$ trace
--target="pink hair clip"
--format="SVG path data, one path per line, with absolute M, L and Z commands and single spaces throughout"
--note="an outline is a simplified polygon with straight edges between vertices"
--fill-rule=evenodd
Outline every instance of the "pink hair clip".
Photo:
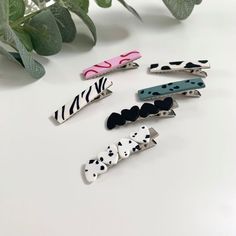
M 137 51 L 130 51 L 130 52 L 123 54 L 120 55 L 120 56 L 109 59 L 104 61 L 100 63 L 83 70 L 82 74 L 85 79 L 88 79 L 95 78 L 102 75 L 106 74 L 114 70 L 120 70 L 135 69 L 139 67 L 140 66 L 136 63 L 134 61 L 140 58 L 141 58 L 141 54 Z

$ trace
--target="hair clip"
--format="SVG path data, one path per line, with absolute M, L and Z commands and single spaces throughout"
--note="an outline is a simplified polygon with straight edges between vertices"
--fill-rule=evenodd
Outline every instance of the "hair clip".
M 108 96 L 113 92 L 108 89 L 108 88 L 112 86 L 113 83 L 106 78 L 102 77 L 96 82 L 87 89 L 83 91 L 69 102 L 61 107 L 60 109 L 55 112 L 53 116 L 58 123 L 62 123 L 69 119 L 72 116 L 79 111 L 84 107 L 89 104 L 93 102 L 104 98 Z
M 163 100 L 158 100 L 154 101 L 154 104 L 149 103 L 145 103 L 139 108 L 138 106 L 134 106 L 129 109 L 123 109 L 120 114 L 114 112 L 108 117 L 107 122 L 107 128 L 111 130 L 117 126 L 122 126 L 129 123 L 145 119 L 149 117 L 175 117 L 175 112 L 171 109 L 177 108 L 178 106 L 177 102 L 170 97 L 168 97 Z
M 123 54 L 117 57 L 112 58 L 95 65 L 84 70 L 83 70 L 82 74 L 85 79 L 89 79 L 97 77 L 110 72 L 114 70 L 120 70 L 135 69 L 139 67 L 140 66 L 136 63 L 134 61 L 140 58 L 141 58 L 141 54 L 137 51 L 130 51 L 130 52 Z
M 209 65 L 208 60 L 199 60 L 194 62 L 180 61 L 176 61 L 163 64 L 158 63 L 150 65 L 150 72 L 153 73 L 159 73 L 176 72 L 180 71 L 184 72 L 189 73 L 192 75 L 194 75 L 199 76 L 204 78 L 207 77 L 207 73 L 201 69 L 209 69 L 210 67 L 210 63 Z
M 175 82 L 170 83 L 148 88 L 142 89 L 138 91 L 138 96 L 140 100 L 147 100 L 152 99 L 169 96 L 173 95 L 180 94 L 191 97 L 200 97 L 201 95 L 199 91 L 196 89 L 200 89 L 205 87 L 205 85 L 202 79 L 200 78 L 195 78 L 197 79 L 193 79 Z
M 98 175 L 105 173 L 109 168 L 116 164 L 120 161 L 128 158 L 131 154 L 151 148 L 155 146 L 156 144 L 155 138 L 159 135 L 154 128 L 148 128 L 145 126 L 141 126 L 138 131 L 130 134 L 128 138 L 124 138 L 120 139 L 118 143 L 109 145 L 105 151 L 99 153 L 96 158 L 88 161 L 84 168 L 84 173 L 86 181 L 90 183 L 94 182 L 97 179 Z

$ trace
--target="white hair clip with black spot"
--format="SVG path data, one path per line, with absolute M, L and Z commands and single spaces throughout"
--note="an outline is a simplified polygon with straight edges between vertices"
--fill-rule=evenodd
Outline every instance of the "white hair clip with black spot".
M 56 121 L 61 124 L 67 120 L 82 109 L 83 108 L 89 104 L 95 101 L 97 101 L 104 98 L 108 96 L 113 92 L 108 89 L 108 88 L 112 86 L 113 83 L 106 78 L 102 77 L 96 82 L 87 89 L 83 91 L 78 95 L 74 97 L 71 101 L 64 105 L 58 110 L 55 112 L 53 116 Z
M 85 165 L 83 170 L 84 172 L 84 176 L 87 182 L 91 183 L 95 181 L 99 175 L 104 173 L 111 167 L 115 165 L 121 161 L 121 160 L 129 158 L 131 154 L 142 151 L 155 146 L 156 144 L 155 138 L 159 135 L 155 129 L 146 127 L 147 126 L 141 126 L 138 131 L 130 134 L 128 138 L 123 138 L 119 140 L 117 144 L 113 144 L 109 145 L 105 151 L 99 153 L 96 158 L 89 160 Z
M 95 78 L 102 75 L 110 73 L 111 71 L 118 70 L 122 70 L 135 69 L 139 67 L 139 65 L 135 62 L 134 61 L 140 58 L 141 58 L 141 54 L 137 51 L 136 50 L 134 51 L 130 51 L 126 53 L 120 55 L 116 57 L 109 59 L 106 60 L 102 62 L 92 66 L 84 70 L 83 69 L 82 76 L 86 79 L 90 79 Z
M 158 73 L 177 72 L 184 72 L 204 78 L 207 77 L 207 73 L 202 69 L 209 69 L 210 67 L 208 60 L 200 60 L 196 61 L 176 61 L 165 63 L 159 63 L 151 64 L 150 67 L 150 72 L 153 73 Z
M 185 80 L 181 81 L 173 82 L 166 84 L 164 84 L 148 88 L 142 89 L 138 91 L 138 95 L 139 99 L 143 101 L 166 97 L 167 97 L 180 94 L 189 97 L 201 97 L 201 93 L 197 90 L 205 87 L 205 84 L 201 78 L 196 78 L 194 79 Z
M 175 113 L 173 109 L 178 107 L 178 105 L 176 101 L 171 97 L 167 97 L 162 100 L 155 100 L 153 104 L 151 103 L 145 103 L 139 108 L 138 106 L 134 106 L 129 109 L 124 109 L 119 113 L 114 112 L 110 114 L 110 115 L 107 120 L 106 124 L 108 129 L 110 130 L 118 126 L 122 126 L 130 123 L 143 120 L 150 117 L 166 118 L 175 117 Z

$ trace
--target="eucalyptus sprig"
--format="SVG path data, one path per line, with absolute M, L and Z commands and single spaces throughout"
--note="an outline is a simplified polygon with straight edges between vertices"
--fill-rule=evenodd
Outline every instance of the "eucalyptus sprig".
M 61 50 L 63 42 L 70 43 L 76 38 L 76 26 L 71 16 L 71 12 L 75 14 L 83 21 L 90 31 L 95 45 L 97 40 L 96 28 L 94 23 L 88 14 L 89 8 L 89 0 L 53 0 L 53 5 L 48 5 L 48 2 L 52 0 L 0 0 L 0 40 L 2 43 L 2 47 L 0 44 L 0 53 L 4 55 L 10 60 L 14 61 L 20 65 L 34 78 L 41 78 L 45 73 L 44 67 L 32 57 L 32 51 L 35 51 L 38 55 L 48 56 L 56 54 Z M 201 3 L 201 0 L 163 0 L 163 1 L 172 14 L 178 19 L 182 20 L 187 18 L 191 13 L 195 5 Z M 141 18 L 137 11 L 123 0 L 116 0 L 135 16 L 141 20 Z M 95 0 L 98 6 L 104 8 L 108 8 L 112 6 L 112 0 Z M 5 46 L 6 45 L 11 47 L 13 51 L 8 51 Z

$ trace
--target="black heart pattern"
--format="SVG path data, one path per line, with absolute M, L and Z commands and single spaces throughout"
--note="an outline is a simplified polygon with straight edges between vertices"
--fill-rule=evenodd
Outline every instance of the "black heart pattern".
M 155 114 L 159 112 L 159 109 L 154 105 L 150 103 L 145 103 L 141 106 L 140 111 L 140 117 L 145 118 L 149 115 L 151 114 Z
M 137 120 L 140 117 L 145 118 L 152 114 L 156 114 L 160 111 L 163 110 L 167 111 L 171 109 L 173 105 L 174 100 L 170 97 L 168 97 L 163 100 L 158 100 L 154 101 L 154 104 L 149 103 L 145 103 L 139 108 L 138 106 L 134 106 L 129 109 L 122 109 L 121 114 L 115 113 L 114 112 L 108 117 L 107 122 L 107 127 L 108 129 L 112 129 L 116 127 L 116 126 L 120 126 L 124 125 L 127 121 L 133 122 Z
M 168 97 L 163 100 L 158 100 L 154 101 L 155 106 L 160 110 L 164 110 L 167 111 L 171 109 L 173 105 L 173 98 L 169 97 Z
M 117 113 L 113 113 L 108 117 L 107 122 L 107 127 L 108 129 L 112 129 L 116 127 L 117 125 L 120 126 L 124 125 L 126 122 L 126 120 L 122 117 L 123 116 Z
M 121 112 L 122 117 L 126 120 L 128 121 L 132 121 L 133 122 L 137 120 L 139 116 L 139 107 L 137 106 L 133 106 L 130 110 L 128 109 L 123 109 Z

